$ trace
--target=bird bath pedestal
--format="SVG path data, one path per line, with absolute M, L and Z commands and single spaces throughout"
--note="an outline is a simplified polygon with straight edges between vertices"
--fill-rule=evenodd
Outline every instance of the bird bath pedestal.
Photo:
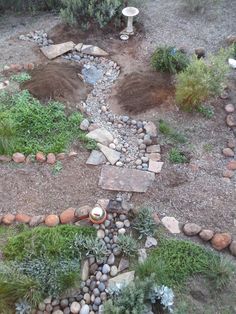
M 134 35 L 133 18 L 139 14 L 139 10 L 137 8 L 133 7 L 127 7 L 123 9 L 122 12 L 123 15 L 128 18 L 127 27 L 119 34 L 124 35 L 126 35 L 131 36 L 129 35 Z

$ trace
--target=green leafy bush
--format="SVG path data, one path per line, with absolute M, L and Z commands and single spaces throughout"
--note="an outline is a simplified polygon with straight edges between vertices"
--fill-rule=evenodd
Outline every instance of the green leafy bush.
M 140 235 L 140 239 L 144 236 L 153 236 L 155 232 L 155 223 L 152 214 L 152 209 L 148 208 L 141 208 L 139 211 L 137 216 L 135 220 L 134 221 L 133 227 L 138 231 Z
M 138 244 L 136 240 L 132 237 L 128 235 L 120 235 L 118 236 L 118 240 L 117 242 L 118 246 L 121 250 L 124 255 L 129 256 L 134 256 L 137 254 Z
M 211 56 L 209 59 L 209 65 L 202 59 L 193 58 L 193 60 L 187 68 L 181 73 L 177 74 L 176 93 L 176 101 L 180 108 L 187 111 L 191 111 L 195 109 L 210 97 L 217 96 L 223 91 L 224 85 L 229 68 L 226 62 L 227 51 L 222 50 L 215 56 Z
M 222 276 L 225 280 L 225 284 L 229 282 L 230 275 L 232 275 L 232 269 L 227 267 L 226 277 L 218 270 L 223 268 L 220 265 L 222 259 L 218 255 L 200 246 L 189 241 L 185 241 L 173 239 L 159 239 L 159 245 L 157 249 L 152 250 L 146 261 L 137 267 L 137 275 L 142 279 L 148 277 L 152 274 L 155 274 L 156 282 L 161 285 L 163 284 L 172 288 L 177 287 L 181 287 L 190 276 L 201 274 L 205 276 L 213 282 L 213 286 Z
M 99 0 L 101 1 L 93 0 L 88 1 L 80 0 L 62 0 L 63 7 L 61 11 L 61 15 L 64 20 L 69 23 L 73 24 L 77 23 L 84 28 L 87 29 L 94 24 L 100 28 L 104 27 L 113 19 L 121 14 L 121 10 L 124 0 Z
M 43 227 L 37 227 L 20 233 L 14 236 L 10 237 L 6 245 L 3 250 L 5 256 L 7 260 L 15 260 L 22 261 L 28 258 L 32 259 L 41 257 L 42 256 L 46 257 L 50 259 L 63 258 L 75 258 L 80 257 L 77 251 L 73 251 L 71 248 L 75 240 L 78 235 L 82 235 L 85 237 L 90 236 L 95 234 L 94 229 L 89 227 L 79 227 L 72 225 L 60 225 L 53 228 Z
M 5 93 L 0 93 L 0 118 L 1 116 L 0 133 L 1 137 L 0 144 L 0 149 L 2 153 L 11 154 L 18 151 L 27 154 L 33 154 L 39 151 L 46 153 L 52 152 L 56 153 L 64 151 L 68 148 L 72 141 L 78 139 L 82 139 L 87 144 L 94 145 L 94 142 L 88 139 L 84 136 L 84 132 L 79 129 L 79 126 L 83 118 L 82 114 L 78 113 L 75 113 L 67 117 L 64 110 L 64 106 L 60 103 L 56 102 L 51 102 L 46 105 L 43 105 L 37 100 L 30 95 L 28 91 L 23 91 L 13 95 Z
M 155 51 L 152 56 L 151 60 L 151 64 L 154 69 L 158 71 L 164 72 L 175 73 L 179 72 L 183 70 L 188 66 L 189 62 L 189 60 L 187 56 L 182 52 L 178 50 L 174 47 L 160 47 L 155 50 Z

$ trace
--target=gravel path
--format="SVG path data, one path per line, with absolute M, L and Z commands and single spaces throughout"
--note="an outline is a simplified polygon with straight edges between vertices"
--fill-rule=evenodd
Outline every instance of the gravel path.
M 236 31 L 235 27 L 236 17 L 236 0 L 223 0 L 219 3 L 215 5 L 211 5 L 206 9 L 204 13 L 200 13 L 192 14 L 187 12 L 183 5 L 184 0 L 149 0 L 143 1 L 137 0 L 133 3 L 141 8 L 140 18 L 144 26 L 146 33 L 146 41 L 144 42 L 143 49 L 150 52 L 158 45 L 175 45 L 178 47 L 186 47 L 189 52 L 193 51 L 197 47 L 205 47 L 209 53 L 218 49 L 228 36 Z

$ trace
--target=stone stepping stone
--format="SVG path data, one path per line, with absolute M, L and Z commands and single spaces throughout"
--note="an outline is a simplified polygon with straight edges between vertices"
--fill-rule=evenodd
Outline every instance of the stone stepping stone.
M 96 46 L 90 45 L 84 45 L 82 46 L 80 51 L 85 54 L 91 55 L 93 56 L 104 57 L 110 55 L 107 52 L 100 48 Z
M 40 49 L 45 56 L 49 59 L 54 59 L 59 56 L 64 54 L 74 49 L 75 45 L 72 41 L 64 43 L 53 45 L 52 45 L 40 48 Z
M 98 165 L 104 164 L 106 163 L 106 159 L 103 153 L 99 151 L 95 150 L 93 150 L 90 155 L 86 162 L 86 164 L 91 165 L 97 166 Z
M 100 144 L 97 145 L 101 151 L 105 156 L 109 162 L 113 165 L 120 159 L 121 153 L 117 151 L 107 147 L 107 146 Z
M 113 136 L 109 131 L 104 128 L 98 128 L 88 133 L 86 136 L 87 137 L 90 139 L 92 139 L 99 143 L 104 144 L 102 145 L 108 146 L 112 141 L 113 143 Z
M 103 166 L 102 169 L 99 181 L 99 185 L 102 189 L 109 190 L 117 191 L 134 192 L 139 192 L 143 193 L 146 192 L 155 179 L 155 174 L 150 172 L 145 172 L 141 170 L 122 168 L 110 166 Z

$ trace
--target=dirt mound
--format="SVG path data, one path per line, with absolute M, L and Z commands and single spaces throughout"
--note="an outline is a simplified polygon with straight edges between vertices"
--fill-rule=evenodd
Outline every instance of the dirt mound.
M 173 96 L 175 91 L 174 86 L 172 82 L 172 78 L 169 74 L 157 73 L 139 73 L 135 72 L 125 76 L 123 80 L 117 85 L 115 97 L 118 103 L 117 105 L 121 107 L 124 110 L 129 113 L 135 113 L 135 114 L 144 112 L 148 110 L 169 102 Z
M 24 83 L 21 86 L 22 89 L 28 89 L 33 96 L 44 102 L 46 102 L 51 99 L 52 99 L 66 103 L 67 102 L 74 104 L 79 103 L 87 98 L 87 95 L 90 89 L 82 80 L 77 74 L 81 72 L 81 67 L 64 63 L 48 63 L 50 64 L 40 66 L 35 69 L 31 72 L 31 80 Z

